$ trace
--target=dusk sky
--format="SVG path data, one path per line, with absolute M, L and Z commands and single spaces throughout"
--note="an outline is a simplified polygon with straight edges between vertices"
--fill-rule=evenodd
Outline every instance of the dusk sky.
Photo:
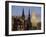
M 13 5 L 12 8 L 11 12 L 12 10 L 12 16 L 21 16 L 22 14 L 23 8 L 24 10 L 24 14 L 27 15 L 28 15 L 29 10 L 30 8 L 30 14 L 34 11 L 37 15 L 41 15 L 41 7 L 37 7 L 29 6 L 17 6 Z

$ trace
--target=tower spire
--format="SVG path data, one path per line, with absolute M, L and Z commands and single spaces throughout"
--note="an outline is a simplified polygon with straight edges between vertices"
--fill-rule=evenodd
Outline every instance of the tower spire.
M 24 12 L 24 8 L 23 7 L 22 14 L 23 20 L 25 17 Z
M 29 9 L 28 19 L 30 22 L 30 9 Z
M 29 9 L 28 20 L 28 25 L 29 31 L 32 27 L 30 17 L 30 9 Z
M 24 9 L 23 7 L 22 15 L 24 18 Z

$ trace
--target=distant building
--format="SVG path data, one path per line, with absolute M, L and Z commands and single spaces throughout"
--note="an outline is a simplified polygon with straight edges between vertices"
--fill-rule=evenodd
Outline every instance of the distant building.
M 36 14 L 37 13 L 33 12 L 32 13 L 31 19 L 32 27 L 36 27 L 37 25 L 37 19 Z
M 42 21 L 39 19 L 39 16 L 38 18 L 35 12 L 32 12 L 31 20 L 32 26 L 33 27 L 35 27 L 35 29 L 38 29 L 39 24 L 38 23 Z

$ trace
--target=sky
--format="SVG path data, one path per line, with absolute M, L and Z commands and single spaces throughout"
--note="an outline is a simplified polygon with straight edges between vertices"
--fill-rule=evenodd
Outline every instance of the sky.
M 29 12 L 30 9 L 30 16 L 33 11 L 38 15 L 41 15 L 41 7 L 37 7 L 31 6 L 17 6 L 13 5 L 12 8 L 11 12 L 12 10 L 12 16 L 22 16 L 22 12 L 24 8 L 24 12 L 25 16 L 27 16 Z

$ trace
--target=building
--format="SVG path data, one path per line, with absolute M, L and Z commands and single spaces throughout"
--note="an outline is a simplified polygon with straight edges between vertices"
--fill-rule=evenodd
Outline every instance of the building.
M 31 18 L 30 13 L 30 9 L 29 9 L 28 13 L 29 12 L 28 17 L 27 21 L 28 19 L 27 24 L 30 31 L 32 28 L 31 20 L 30 16 Z
M 39 26 L 42 25 L 40 23 L 41 22 L 41 19 L 39 19 L 40 17 L 36 15 L 36 13 L 35 12 L 32 12 L 32 16 L 31 16 L 32 29 L 39 29 Z M 39 23 L 39 24 L 38 24 Z M 40 24 L 40 25 L 39 24 Z
M 40 29 L 41 25 L 41 23 L 38 19 L 35 12 L 32 12 L 32 15 L 30 15 L 30 8 L 28 12 L 29 12 L 28 14 L 28 18 L 26 19 L 25 20 L 24 8 L 22 11 L 22 16 L 17 17 L 19 16 L 17 16 L 12 18 L 12 30 L 14 31 L 19 30 L 17 31 L 21 30 L 19 31 L 26 30 L 31 30 Z

